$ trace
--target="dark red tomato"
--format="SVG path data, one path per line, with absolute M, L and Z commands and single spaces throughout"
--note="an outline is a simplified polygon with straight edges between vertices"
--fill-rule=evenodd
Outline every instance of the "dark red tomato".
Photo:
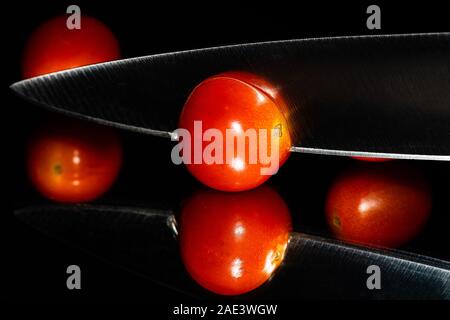
M 210 190 L 204 190 L 197 193 L 188 200 L 183 207 L 180 222 L 180 237 L 181 255 L 187 270 L 196 282 L 205 288 L 213 292 L 224 295 L 237 295 L 245 293 L 254 289 L 266 282 L 283 260 L 291 228 L 291 220 L 289 210 L 280 196 L 268 187 L 262 187 L 254 190 L 240 193 L 226 193 Z
M 393 160 L 394 159 L 386 158 L 382 158 L 364 157 L 360 157 L 354 156 L 353 158 L 357 160 L 365 161 L 370 162 L 385 162 Z
M 201 150 L 205 150 L 211 141 L 204 141 L 203 136 L 194 136 L 194 121 L 202 121 L 202 134 L 211 129 L 218 129 L 224 138 L 219 146 L 222 162 L 208 163 L 204 159 L 199 163 L 194 163 L 194 155 L 192 155 L 190 164 L 186 164 L 189 171 L 200 181 L 210 187 L 225 191 L 241 191 L 257 187 L 266 181 L 271 175 L 261 173 L 262 168 L 267 168 L 276 163 L 276 170 L 288 159 L 291 140 L 285 115 L 286 107 L 276 88 L 264 79 L 256 75 L 243 72 L 229 72 L 211 77 L 199 84 L 190 95 L 182 111 L 179 122 L 179 127 L 186 129 L 191 133 L 191 150 L 195 151 L 195 144 L 202 146 Z M 247 129 L 255 130 L 257 143 L 250 143 L 250 139 L 245 138 L 245 157 L 239 156 L 237 142 L 234 146 L 234 156 L 227 162 L 227 158 L 226 135 L 228 129 L 236 136 L 244 137 Z M 260 129 L 266 130 L 267 143 L 263 143 L 258 134 L 264 131 Z M 272 141 L 277 141 L 278 145 L 276 151 L 272 146 Z M 257 161 L 251 160 L 250 154 L 257 155 Z M 266 154 L 269 158 L 262 161 L 261 154 Z M 272 129 L 279 130 L 279 135 L 274 135 Z
M 28 172 L 33 184 L 40 193 L 50 199 L 60 202 L 83 202 L 96 199 L 108 190 L 115 180 L 119 172 L 122 160 L 122 146 L 120 138 L 113 129 L 82 122 L 68 120 L 64 119 L 41 128 L 32 136 L 28 148 L 27 160 Z
M 107 61 L 114 60 L 120 58 L 119 46 L 115 37 L 108 27 L 97 19 L 82 15 L 81 18 L 81 29 L 68 29 L 66 26 L 66 20 L 68 16 L 58 16 L 47 21 L 36 29 L 29 39 L 26 45 L 23 58 L 22 71 L 23 77 L 27 78 L 62 70 Z
M 432 203 L 430 188 L 424 175 L 415 168 L 406 166 L 402 163 L 387 163 L 383 164 L 369 164 L 343 173 L 333 184 L 329 192 L 326 204 L 326 211 L 327 221 L 331 229 L 338 239 L 378 246 L 391 247 L 397 247 L 403 245 L 417 235 L 429 217 Z

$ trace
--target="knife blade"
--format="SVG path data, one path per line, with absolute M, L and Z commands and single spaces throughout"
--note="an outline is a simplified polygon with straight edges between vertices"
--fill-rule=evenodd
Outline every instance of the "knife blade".
M 251 293 L 245 294 L 242 298 L 271 298 L 284 299 L 307 298 L 426 299 L 450 299 L 450 266 L 449 262 L 404 252 L 363 247 L 349 244 L 330 239 L 292 232 L 289 242 L 285 258 L 281 267 L 266 284 Z M 218 298 L 197 285 L 190 278 L 184 268 L 178 252 L 176 214 L 168 210 L 129 207 L 90 205 L 53 205 L 29 207 L 15 211 L 16 217 L 47 235 L 84 250 L 104 260 L 123 267 L 142 276 L 179 291 L 195 297 Z M 377 265 L 381 271 L 381 282 L 382 286 L 380 290 L 369 290 L 366 285 L 368 275 L 366 271 L 369 265 Z
M 292 291 L 305 285 L 308 289 L 314 286 L 315 290 L 306 289 L 302 296 L 310 298 L 329 298 L 388 299 L 450 299 L 450 262 L 412 253 L 396 250 L 369 248 L 320 237 L 297 233 L 292 235 L 284 263 L 284 267 L 280 272 L 280 283 L 286 283 L 283 287 L 292 286 Z M 372 273 L 368 267 L 375 266 L 380 270 L 380 289 L 370 289 L 367 285 L 368 278 Z M 316 276 L 310 278 L 311 273 Z
M 200 82 L 209 76 L 228 70 L 242 70 L 257 73 L 277 84 L 288 105 L 288 118 L 294 143 L 291 151 L 323 154 L 413 159 L 450 160 L 450 33 L 359 36 L 280 41 L 235 45 L 147 56 L 122 60 L 68 70 L 21 81 L 12 85 L 12 90 L 32 102 L 58 112 L 126 129 L 169 138 L 177 123 L 181 109 L 191 90 Z
M 74 247 L 103 261 L 123 268 L 128 271 L 144 277 L 186 295 L 194 297 L 198 290 L 185 275 L 183 267 L 178 256 L 178 248 L 176 240 L 176 223 L 173 212 L 167 209 L 156 209 L 122 206 L 79 204 L 75 205 L 50 205 L 34 206 L 16 210 L 14 213 L 17 218 L 40 232 L 69 246 Z

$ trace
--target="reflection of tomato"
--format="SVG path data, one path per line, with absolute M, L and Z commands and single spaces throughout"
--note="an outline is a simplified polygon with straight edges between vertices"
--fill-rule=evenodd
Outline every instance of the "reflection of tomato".
M 80 202 L 93 200 L 106 192 L 116 179 L 120 168 L 122 157 L 122 147 L 118 135 L 110 128 L 79 122 L 69 122 L 69 120 L 60 120 L 57 125 L 53 124 L 40 129 L 31 139 L 28 149 L 28 170 L 32 183 L 46 197 L 53 200 L 63 202 Z
M 66 20 L 69 16 L 58 16 L 49 20 L 37 28 L 28 41 L 25 48 L 23 60 L 22 71 L 23 77 L 27 78 L 57 71 L 106 61 L 118 59 L 120 55 L 118 43 L 115 37 L 106 25 L 96 19 L 82 15 L 81 18 L 81 29 L 68 29 L 66 26 Z
M 187 201 L 183 207 L 180 222 L 180 242 L 182 258 L 188 271 L 195 280 L 205 288 L 216 293 L 226 295 L 238 295 L 257 288 L 266 281 L 280 264 L 283 259 L 288 240 L 288 235 L 291 229 L 291 222 L 289 210 L 280 196 L 272 190 L 266 187 L 262 187 L 258 189 L 241 193 L 224 193 L 216 191 L 208 190 L 197 193 Z
M 277 162 L 276 170 L 288 159 L 291 141 L 287 123 L 283 113 L 286 107 L 276 89 L 265 80 L 259 76 L 243 72 L 229 72 L 208 78 L 196 87 L 188 99 L 180 116 L 179 127 L 186 129 L 191 133 L 191 164 L 187 164 L 188 170 L 199 180 L 210 187 L 225 191 L 238 191 L 247 190 L 258 186 L 268 179 L 270 175 L 261 173 L 261 168 L 269 168 L 269 163 L 261 160 L 261 154 L 273 157 L 273 163 Z M 222 163 L 206 163 L 202 150 L 206 150 L 211 141 L 202 141 L 202 137 L 194 136 L 194 121 L 202 121 L 202 134 L 209 129 L 217 129 L 221 132 L 223 139 L 222 143 L 216 142 L 221 152 L 215 152 L 213 156 L 221 159 Z M 234 151 L 234 155 L 228 154 L 226 146 L 226 129 L 235 136 L 245 137 L 246 129 L 253 129 L 256 133 L 255 144 L 249 143 L 249 138 L 245 138 L 245 159 L 237 154 L 237 143 L 229 149 Z M 195 145 L 204 146 L 199 152 L 201 163 L 194 163 Z M 261 147 L 262 140 L 259 135 L 264 133 L 259 129 L 265 129 L 267 144 L 262 144 L 266 150 Z M 272 150 L 271 141 L 279 142 L 278 150 Z M 256 155 L 256 161 L 250 161 L 250 154 Z M 271 129 L 278 129 L 275 134 Z M 275 151 L 279 152 L 275 159 Z
M 389 247 L 397 247 L 407 242 L 417 234 L 426 221 L 431 211 L 431 193 L 425 177 L 420 172 L 413 168 L 407 167 L 394 163 L 386 163 L 384 164 L 369 164 L 343 173 L 333 184 L 327 198 L 326 211 L 328 224 L 337 237 L 344 240 Z

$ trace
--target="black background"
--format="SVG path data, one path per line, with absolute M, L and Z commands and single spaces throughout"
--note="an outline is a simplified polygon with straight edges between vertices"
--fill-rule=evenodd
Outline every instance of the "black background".
M 376 2 L 382 8 L 382 31 L 371 31 L 366 28 L 366 7 L 373 3 L 322 2 L 282 1 L 249 3 L 225 1 L 202 4 L 192 2 L 156 4 L 152 1 L 105 2 L 101 1 L 42 1 L 26 3 L 17 1 L 4 6 L 2 10 L 7 40 L 4 47 L 8 56 L 4 63 L 6 73 L 4 89 L 7 95 L 1 107 L 5 113 L 4 127 L 5 149 L 2 153 L 7 162 L 4 169 L 11 182 L 5 184 L 7 209 L 1 213 L 2 247 L 0 295 L 8 297 L 69 297 L 142 297 L 160 299 L 184 299 L 182 295 L 114 265 L 109 264 L 78 250 L 47 237 L 16 220 L 12 214 L 12 210 L 26 205 L 45 202 L 29 185 L 24 170 L 24 147 L 30 131 L 39 120 L 46 116 L 45 112 L 20 100 L 6 90 L 8 85 L 20 79 L 20 60 L 23 47 L 30 32 L 42 22 L 55 15 L 64 13 L 69 4 L 79 4 L 83 13 L 99 18 L 109 26 L 118 38 L 124 58 L 171 51 L 237 43 L 310 37 L 386 33 L 450 31 L 450 16 L 443 3 L 427 2 L 421 5 L 405 1 Z M 123 133 L 126 147 L 125 165 L 118 182 L 100 203 L 126 202 L 143 204 L 157 193 L 163 206 L 172 206 L 187 193 L 200 186 L 182 167 L 171 166 L 168 154 L 171 147 L 158 139 Z M 272 179 L 271 184 L 285 199 L 293 212 L 307 212 L 301 222 L 294 215 L 294 220 L 301 230 L 321 234 L 326 232 L 322 218 L 323 198 L 330 180 L 341 168 L 353 165 L 354 160 L 314 156 L 294 157 L 290 159 L 279 175 Z M 407 249 L 434 256 L 449 259 L 447 226 L 449 206 L 445 203 L 449 190 L 446 183 L 450 177 L 448 164 L 417 162 L 432 178 L 439 209 L 422 237 L 411 244 Z M 83 271 L 83 290 L 66 290 L 66 266 L 77 263 Z M 163 196 L 174 190 L 174 177 L 179 183 L 169 198 Z

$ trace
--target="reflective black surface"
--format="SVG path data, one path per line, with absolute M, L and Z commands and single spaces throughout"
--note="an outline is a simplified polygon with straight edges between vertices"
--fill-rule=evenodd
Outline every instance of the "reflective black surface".
M 310 299 L 316 298 L 415 299 L 450 299 L 450 263 L 443 261 L 397 251 L 358 247 L 331 240 L 292 232 L 287 249 L 286 257 L 279 268 L 263 286 L 241 296 L 245 298 Z M 209 293 L 194 282 L 187 273 L 179 256 L 177 237 L 178 232 L 175 214 L 169 211 L 115 206 L 85 205 L 70 205 L 62 206 L 50 206 L 32 207 L 15 212 L 18 218 L 47 235 L 88 252 L 110 263 L 117 264 L 172 289 L 193 297 L 214 298 L 214 294 Z M 376 265 L 382 270 L 383 290 L 368 290 L 366 284 L 368 276 L 366 270 L 370 265 Z
M 360 165 L 359 161 L 348 158 L 293 154 L 286 164 L 268 184 L 282 196 L 290 209 L 295 231 L 291 238 L 284 262 L 268 282 L 257 290 L 244 294 L 241 298 L 365 298 L 374 299 L 397 298 L 449 298 L 449 266 L 450 254 L 446 245 L 448 238 L 447 229 L 449 205 L 447 201 L 445 183 L 449 177 L 449 170 L 445 162 L 403 162 L 424 172 L 432 183 L 434 207 L 430 218 L 423 231 L 401 249 L 404 253 L 343 244 L 334 241 L 325 221 L 324 204 L 327 191 L 334 177 L 346 168 Z M 110 192 L 92 204 L 78 205 L 60 205 L 51 203 L 38 195 L 28 186 L 28 192 L 34 196 L 17 206 L 16 217 L 21 221 L 71 247 L 79 248 L 111 264 L 121 266 L 160 284 L 191 297 L 204 298 L 221 298 L 200 287 L 187 273 L 180 258 L 177 237 L 177 220 L 184 200 L 197 190 L 203 188 L 182 166 L 175 166 L 170 161 L 171 142 L 165 139 L 124 132 L 123 136 L 126 149 L 125 164 L 118 180 Z M 366 268 L 372 264 L 379 265 L 383 270 L 384 291 L 369 291 L 365 285 L 367 277 Z M 415 254 L 437 258 L 443 261 L 420 257 Z

